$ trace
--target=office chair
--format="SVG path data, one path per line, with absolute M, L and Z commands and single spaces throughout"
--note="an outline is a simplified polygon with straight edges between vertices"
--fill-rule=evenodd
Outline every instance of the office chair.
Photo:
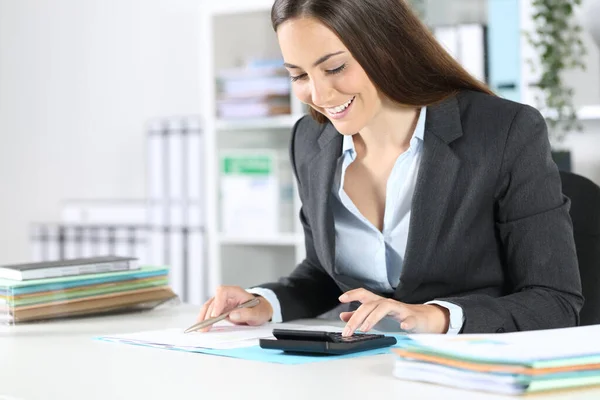
M 580 325 L 587 325 L 600 324 L 600 187 L 588 179 L 573 173 L 560 171 L 563 193 L 571 199 L 570 215 L 573 223 L 574 237 L 582 284 L 582 290 L 585 301 L 580 314 Z

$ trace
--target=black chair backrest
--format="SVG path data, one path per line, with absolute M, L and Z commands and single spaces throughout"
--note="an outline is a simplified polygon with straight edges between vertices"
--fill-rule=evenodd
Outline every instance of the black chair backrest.
M 577 174 L 561 171 L 562 186 L 563 192 L 571 201 L 570 213 L 573 224 L 574 238 L 582 283 L 582 290 L 585 298 L 585 302 L 580 314 L 580 325 L 587 325 L 600 324 L 600 187 L 588 179 Z

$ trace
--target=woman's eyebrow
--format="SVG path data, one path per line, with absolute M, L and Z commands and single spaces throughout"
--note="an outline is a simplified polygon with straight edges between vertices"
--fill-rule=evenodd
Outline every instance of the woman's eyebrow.
M 340 51 L 332 53 L 331 53 L 321 57 L 316 61 L 313 64 L 313 66 L 316 66 L 326 61 L 330 58 L 337 55 L 344 53 L 344 51 Z M 284 66 L 288 68 L 295 69 L 301 69 L 301 68 L 295 65 L 287 63 L 284 62 Z

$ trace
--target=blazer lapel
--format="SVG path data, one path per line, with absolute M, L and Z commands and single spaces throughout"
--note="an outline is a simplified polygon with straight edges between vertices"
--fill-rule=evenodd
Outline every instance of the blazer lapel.
M 333 272 L 335 261 L 335 229 L 331 204 L 331 193 L 337 159 L 341 156 L 343 136 L 329 123 L 319 137 L 318 142 L 321 149 L 309 164 L 309 190 L 314 190 L 309 197 L 310 209 L 314 211 L 315 219 L 310 221 L 312 225 L 313 240 L 317 254 L 326 269 Z
M 449 145 L 452 141 L 463 135 L 457 98 L 453 96 L 439 103 L 428 107 L 423 146 L 423 153 L 412 203 L 408 241 L 399 283 L 394 297 L 399 298 L 409 296 L 419 285 L 423 276 L 428 270 L 431 255 L 436 245 L 441 226 L 447 211 L 447 201 L 452 190 L 460 165 L 460 161 Z

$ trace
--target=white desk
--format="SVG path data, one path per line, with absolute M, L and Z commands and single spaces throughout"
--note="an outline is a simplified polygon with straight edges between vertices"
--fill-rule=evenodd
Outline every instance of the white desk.
M 464 400 L 477 399 L 516 399 L 431 385 L 402 381 L 392 376 L 393 355 L 382 355 L 320 362 L 301 365 L 284 365 L 264 363 L 193 353 L 188 353 L 97 341 L 92 339 L 98 335 L 187 326 L 195 319 L 198 308 L 182 305 L 143 313 L 0 327 L 0 399 L 33 400 L 56 400 L 181 399 L 298 399 L 305 400 L 328 399 L 371 399 L 375 398 Z M 564 393 L 540 396 L 545 399 L 600 399 L 600 389 L 583 389 Z

